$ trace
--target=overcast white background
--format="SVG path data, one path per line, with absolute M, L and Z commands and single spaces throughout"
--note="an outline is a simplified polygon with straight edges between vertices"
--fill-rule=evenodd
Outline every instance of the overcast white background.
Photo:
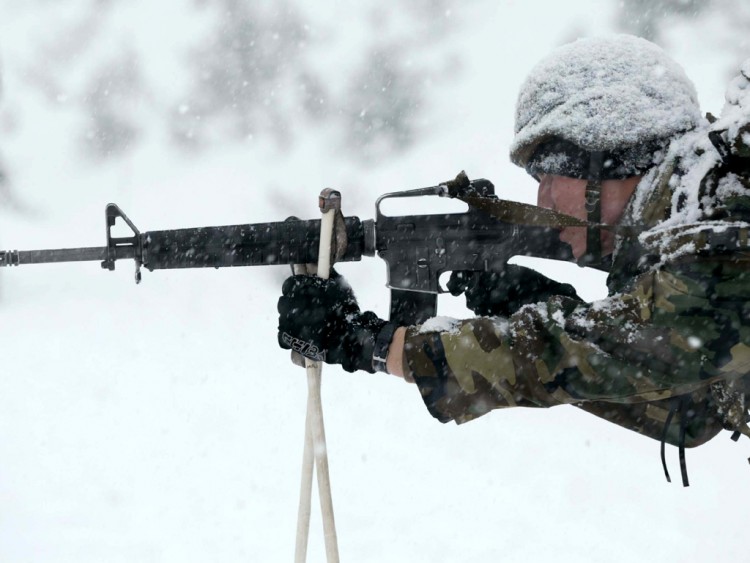
M 117 562 L 292 561 L 307 390 L 303 374 L 276 345 L 276 301 L 285 268 L 145 272 L 141 286 L 132 283 L 132 264 L 123 260 L 111 274 L 95 263 L 24 267 L 0 272 L 0 562 Z M 423 89 L 424 105 L 416 121 L 417 143 L 363 160 L 342 148 L 340 125 L 290 115 L 294 141 L 281 146 L 267 133 L 220 141 L 189 152 L 175 146 L 162 116 L 184 108 L 185 49 L 209 29 L 210 13 L 188 1 L 62 2 L 0 1 L 0 49 L 4 92 L 0 105 L 0 151 L 17 205 L 0 208 L 0 246 L 19 249 L 104 245 L 104 204 L 116 201 L 141 230 L 284 220 L 288 216 L 315 217 L 318 191 L 328 185 L 342 191 L 345 213 L 370 219 L 378 194 L 435 184 L 465 169 L 471 177 L 490 177 L 502 198 L 534 201 L 534 181 L 508 163 L 515 96 L 528 68 L 552 48 L 578 36 L 614 31 L 617 5 L 592 1 L 471 2 L 440 6 L 448 28 L 422 30 L 431 48 L 403 47 L 413 65 L 442 69 Z M 674 483 L 666 484 L 659 460 L 659 444 L 571 408 L 498 411 L 461 427 L 436 423 L 424 408 L 416 388 L 390 376 L 348 373 L 326 366 L 323 388 L 334 501 L 342 561 L 372 562 L 533 561 L 746 561 L 744 524 L 750 497 L 750 441 L 730 442 L 728 432 L 687 455 L 692 487 L 681 488 L 676 448 L 667 449 Z M 402 37 L 420 19 L 397 2 L 373 15 L 375 4 L 328 1 L 297 8 L 310 32 L 308 63 L 336 89 L 343 74 L 378 34 Z M 89 69 L 121 51 L 135 54 L 147 85 L 136 98 L 117 102 L 141 131 L 136 143 L 111 159 L 86 155 L 84 102 Z M 696 83 L 704 111 L 720 112 L 730 71 L 750 49 L 722 33 L 729 20 L 719 12 L 707 12 L 694 19 L 669 19 L 660 39 Z M 341 266 L 365 307 L 387 315 L 384 262 L 371 258 Z M 568 265 L 544 270 L 570 282 L 589 298 L 604 296 L 603 276 Z M 324 561 L 321 523 L 314 503 L 308 561 Z M 444 300 L 441 314 L 469 315 L 458 300 Z M 100 30 L 84 49 L 75 42 Z

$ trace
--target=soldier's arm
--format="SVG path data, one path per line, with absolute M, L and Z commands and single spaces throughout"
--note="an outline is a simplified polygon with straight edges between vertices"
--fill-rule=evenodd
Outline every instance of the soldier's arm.
M 719 379 L 738 378 L 750 368 L 750 323 L 750 276 L 742 265 L 709 261 L 688 263 L 643 275 L 636 279 L 629 292 L 587 305 L 560 297 L 525 307 L 508 319 L 480 318 L 457 322 L 451 330 L 428 330 L 413 326 L 404 331 L 402 370 L 406 377 L 414 379 L 430 412 L 441 421 L 466 421 L 497 408 L 516 406 L 547 407 L 564 403 L 605 402 L 624 404 L 658 400 L 703 389 Z
M 414 381 L 410 376 L 405 376 L 403 358 L 404 344 L 407 327 L 399 327 L 395 332 L 390 345 L 386 365 L 388 373 L 404 378 L 408 382 L 413 383 Z

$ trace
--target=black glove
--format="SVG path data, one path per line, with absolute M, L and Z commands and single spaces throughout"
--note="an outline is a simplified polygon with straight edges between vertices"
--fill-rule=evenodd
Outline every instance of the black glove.
M 544 301 L 553 296 L 560 295 L 581 301 L 572 285 L 552 280 L 532 269 L 508 263 L 502 271 L 453 271 L 446 288 L 455 296 L 465 293 L 467 307 L 476 314 L 482 316 L 509 316 L 526 304 Z
M 332 277 L 327 280 L 312 276 L 298 275 L 288 278 L 282 286 L 282 295 L 278 301 L 279 323 L 278 341 L 281 348 L 294 350 L 306 357 L 331 364 L 341 364 L 346 371 L 364 370 L 374 374 L 373 357 L 377 341 L 379 346 L 384 338 L 388 341 L 379 347 L 386 350 L 393 333 L 393 325 L 379 318 L 372 312 L 361 312 L 351 288 L 341 276 L 332 271 Z

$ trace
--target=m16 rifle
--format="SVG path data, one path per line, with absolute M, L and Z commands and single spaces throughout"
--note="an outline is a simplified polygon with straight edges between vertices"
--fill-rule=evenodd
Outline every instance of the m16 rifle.
M 417 324 L 436 315 L 438 294 L 445 292 L 438 281 L 442 273 L 457 270 L 479 271 L 503 269 L 510 258 L 521 255 L 572 261 L 570 247 L 558 240 L 560 226 L 584 225 L 574 218 L 529 205 L 497 199 L 492 182 L 483 179 L 470 181 L 463 172 L 456 179 L 431 187 L 385 194 L 376 201 L 376 218 L 366 220 L 338 215 L 336 222 L 336 241 L 332 262 L 360 261 L 363 256 L 378 256 L 387 262 L 389 287 L 391 291 L 390 320 L 402 325 Z M 137 283 L 141 281 L 141 267 L 150 271 L 164 269 L 308 264 L 318 262 L 321 220 L 301 220 L 293 218 L 277 222 L 140 232 L 117 205 L 109 203 L 106 207 L 106 245 L 102 247 L 0 251 L 0 266 L 82 261 L 100 261 L 103 268 L 114 271 L 116 260 L 131 259 L 135 261 Z M 468 210 L 460 213 L 390 216 L 381 211 L 383 201 L 393 198 L 411 198 L 423 196 L 456 198 L 468 204 Z M 112 230 L 119 218 L 126 223 L 132 234 L 124 237 L 113 236 Z

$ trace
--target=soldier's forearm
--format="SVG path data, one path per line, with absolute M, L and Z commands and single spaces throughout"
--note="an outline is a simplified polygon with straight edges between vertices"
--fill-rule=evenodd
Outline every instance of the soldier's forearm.
M 391 374 L 404 378 L 408 382 L 413 383 L 413 379 L 405 375 L 403 359 L 406 328 L 404 327 L 399 327 L 395 332 L 390 345 L 386 363 L 387 371 Z

